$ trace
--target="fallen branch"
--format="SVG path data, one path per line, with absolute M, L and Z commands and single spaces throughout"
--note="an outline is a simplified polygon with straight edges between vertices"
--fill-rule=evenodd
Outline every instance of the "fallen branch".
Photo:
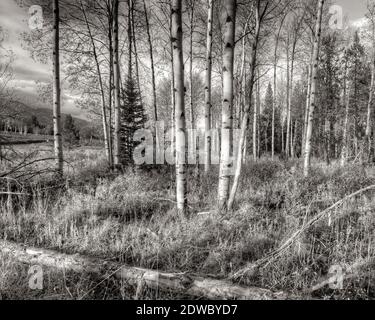
M 356 260 L 353 264 L 348 266 L 344 265 L 340 266 L 342 269 L 342 281 L 345 281 L 356 278 L 362 275 L 360 272 L 362 269 L 367 268 L 375 264 L 375 259 L 373 256 L 372 258 L 364 259 L 363 258 Z M 312 293 L 323 288 L 328 285 L 335 283 L 340 275 L 335 274 L 333 275 L 328 275 L 323 278 L 315 285 L 307 293 Z
M 86 257 L 81 255 L 69 255 L 60 253 L 52 250 L 29 248 L 6 241 L 0 240 L 0 253 L 7 254 L 20 262 L 32 265 L 35 264 L 64 270 L 68 270 L 81 273 L 86 272 L 105 276 L 111 273 L 117 278 L 123 280 L 132 285 L 138 286 L 146 286 L 152 289 L 178 293 L 194 297 L 201 297 L 209 299 L 236 299 L 263 300 L 286 299 L 290 297 L 283 293 L 274 293 L 269 290 L 253 287 L 246 287 L 235 285 L 229 281 L 207 278 L 181 273 L 166 273 L 153 270 L 124 266 L 114 262 L 93 258 Z
M 269 254 L 265 257 L 251 264 L 235 273 L 231 278 L 235 280 L 241 278 L 247 274 L 252 274 L 261 268 L 266 266 L 273 261 L 282 255 L 300 236 L 302 234 L 312 226 L 318 222 L 324 219 L 332 210 L 341 205 L 350 199 L 355 197 L 368 191 L 375 189 L 375 185 L 372 185 L 357 191 L 345 197 L 334 204 L 328 208 L 318 214 L 306 223 L 278 248 Z

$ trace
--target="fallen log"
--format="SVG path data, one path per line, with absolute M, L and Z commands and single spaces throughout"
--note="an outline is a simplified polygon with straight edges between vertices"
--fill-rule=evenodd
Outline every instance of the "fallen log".
M 246 287 L 235 285 L 231 281 L 220 280 L 181 273 L 168 273 L 134 267 L 124 266 L 118 263 L 90 257 L 83 256 L 78 254 L 72 255 L 64 254 L 56 251 L 44 249 L 30 248 L 17 244 L 6 241 L 0 240 L 0 253 L 8 255 L 20 262 L 32 265 L 41 265 L 54 268 L 81 273 L 92 273 L 104 276 L 109 274 L 130 284 L 139 287 L 146 286 L 149 288 L 163 291 L 174 292 L 188 296 L 210 299 L 231 299 L 254 300 L 284 300 L 290 298 L 285 293 L 275 293 L 269 290 L 253 287 Z

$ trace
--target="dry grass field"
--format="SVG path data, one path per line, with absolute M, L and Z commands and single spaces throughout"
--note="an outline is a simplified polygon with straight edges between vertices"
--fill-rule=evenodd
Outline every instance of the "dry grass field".
M 57 180 L 53 174 L 43 172 L 53 164 L 49 161 L 37 162 L 26 169 L 29 175 L 23 175 L 21 170 L 13 174 L 14 178 L 1 179 L 0 232 L 2 239 L 35 247 L 53 249 L 64 253 L 85 255 L 122 263 L 127 265 L 170 272 L 181 272 L 225 279 L 231 278 L 236 283 L 269 289 L 275 292 L 283 291 L 301 298 L 338 299 L 370 299 L 375 297 L 375 276 L 374 265 L 366 264 L 344 279 L 342 289 L 333 289 L 327 285 L 311 292 L 312 287 L 325 280 L 332 266 L 346 267 L 375 258 L 375 194 L 370 191 L 348 200 L 336 207 L 323 219 L 309 228 L 278 257 L 255 272 L 242 273 L 240 277 L 232 277 L 240 270 L 265 256 L 285 242 L 311 218 L 346 196 L 373 183 L 375 170 L 353 165 L 342 169 L 333 164 L 330 168 L 315 162 L 312 178 L 304 178 L 298 162 L 274 162 L 264 159 L 256 163 L 248 163 L 244 170 L 240 195 L 235 210 L 224 214 L 212 210 L 215 206 L 217 186 L 217 169 L 188 182 L 189 213 L 188 217 L 177 214 L 174 201 L 174 167 L 130 169 L 120 175 L 114 175 L 107 170 L 102 150 L 88 147 L 72 149 L 66 152 L 67 171 L 64 180 Z M 0 260 L 0 291 L 2 299 L 132 299 L 136 289 L 123 281 L 113 280 L 109 274 L 99 279 L 89 274 L 80 274 L 44 268 L 43 290 L 31 290 L 28 283 L 28 266 L 18 262 L 4 253 Z M 177 294 L 145 289 L 141 293 L 142 298 L 175 298 Z M 31 155 L 36 159 L 50 157 L 51 146 L 47 144 Z M 30 153 L 30 147 L 17 147 L 13 162 Z M 10 165 L 2 162 L 1 172 L 9 171 Z

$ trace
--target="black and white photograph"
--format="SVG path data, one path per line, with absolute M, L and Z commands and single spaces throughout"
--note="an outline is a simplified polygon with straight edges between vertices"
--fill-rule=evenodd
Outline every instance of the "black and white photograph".
M 124 313 L 153 318 L 212 316 L 232 317 L 248 311 L 236 301 L 375 301 L 375 0 L 0 0 L 0 301 L 128 301 L 133 307 Z

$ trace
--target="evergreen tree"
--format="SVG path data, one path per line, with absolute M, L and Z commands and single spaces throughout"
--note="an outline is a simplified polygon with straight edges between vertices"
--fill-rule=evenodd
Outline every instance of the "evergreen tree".
M 366 62 L 365 49 L 360 40 L 358 32 L 355 32 L 353 42 L 348 51 L 348 55 L 350 66 L 349 78 L 351 83 L 350 98 L 350 111 L 352 120 L 351 123 L 352 128 L 349 132 L 352 142 L 353 140 L 352 156 L 355 157 L 359 155 L 361 146 L 359 145 L 363 142 L 365 135 L 365 122 L 367 110 L 366 102 L 368 99 L 368 91 L 370 75 L 369 68 Z
M 338 46 L 338 39 L 336 34 L 329 34 L 322 39 L 321 60 L 320 68 L 318 72 L 319 84 L 318 106 L 316 116 L 318 118 L 321 130 L 317 130 L 317 134 L 315 134 L 315 145 L 319 145 L 322 153 L 326 161 L 329 165 L 331 159 L 335 158 L 335 153 L 338 135 L 335 129 L 335 124 L 339 116 L 339 110 L 345 108 L 339 108 L 340 96 L 340 69 L 341 65 L 340 61 L 340 57 L 336 50 Z
M 272 124 L 273 97 L 273 90 L 271 84 L 269 83 L 266 93 L 264 102 L 264 106 L 262 114 L 260 116 L 260 137 L 261 145 L 263 149 L 262 151 L 267 153 L 267 152 L 271 150 L 271 146 Z
M 63 126 L 63 135 L 65 142 L 66 142 L 72 145 L 72 144 L 76 144 L 78 143 L 80 139 L 79 130 L 76 128 L 74 120 L 72 116 L 71 115 L 67 115 L 65 118 Z
M 121 149 L 120 156 L 122 165 L 126 165 L 133 164 L 133 154 L 134 150 L 137 146 L 133 138 L 136 131 L 145 127 L 146 117 L 144 107 L 142 103 L 141 94 L 135 80 L 130 77 L 126 82 L 124 88 L 122 89 L 121 96 L 120 124 L 121 128 L 120 131 Z

